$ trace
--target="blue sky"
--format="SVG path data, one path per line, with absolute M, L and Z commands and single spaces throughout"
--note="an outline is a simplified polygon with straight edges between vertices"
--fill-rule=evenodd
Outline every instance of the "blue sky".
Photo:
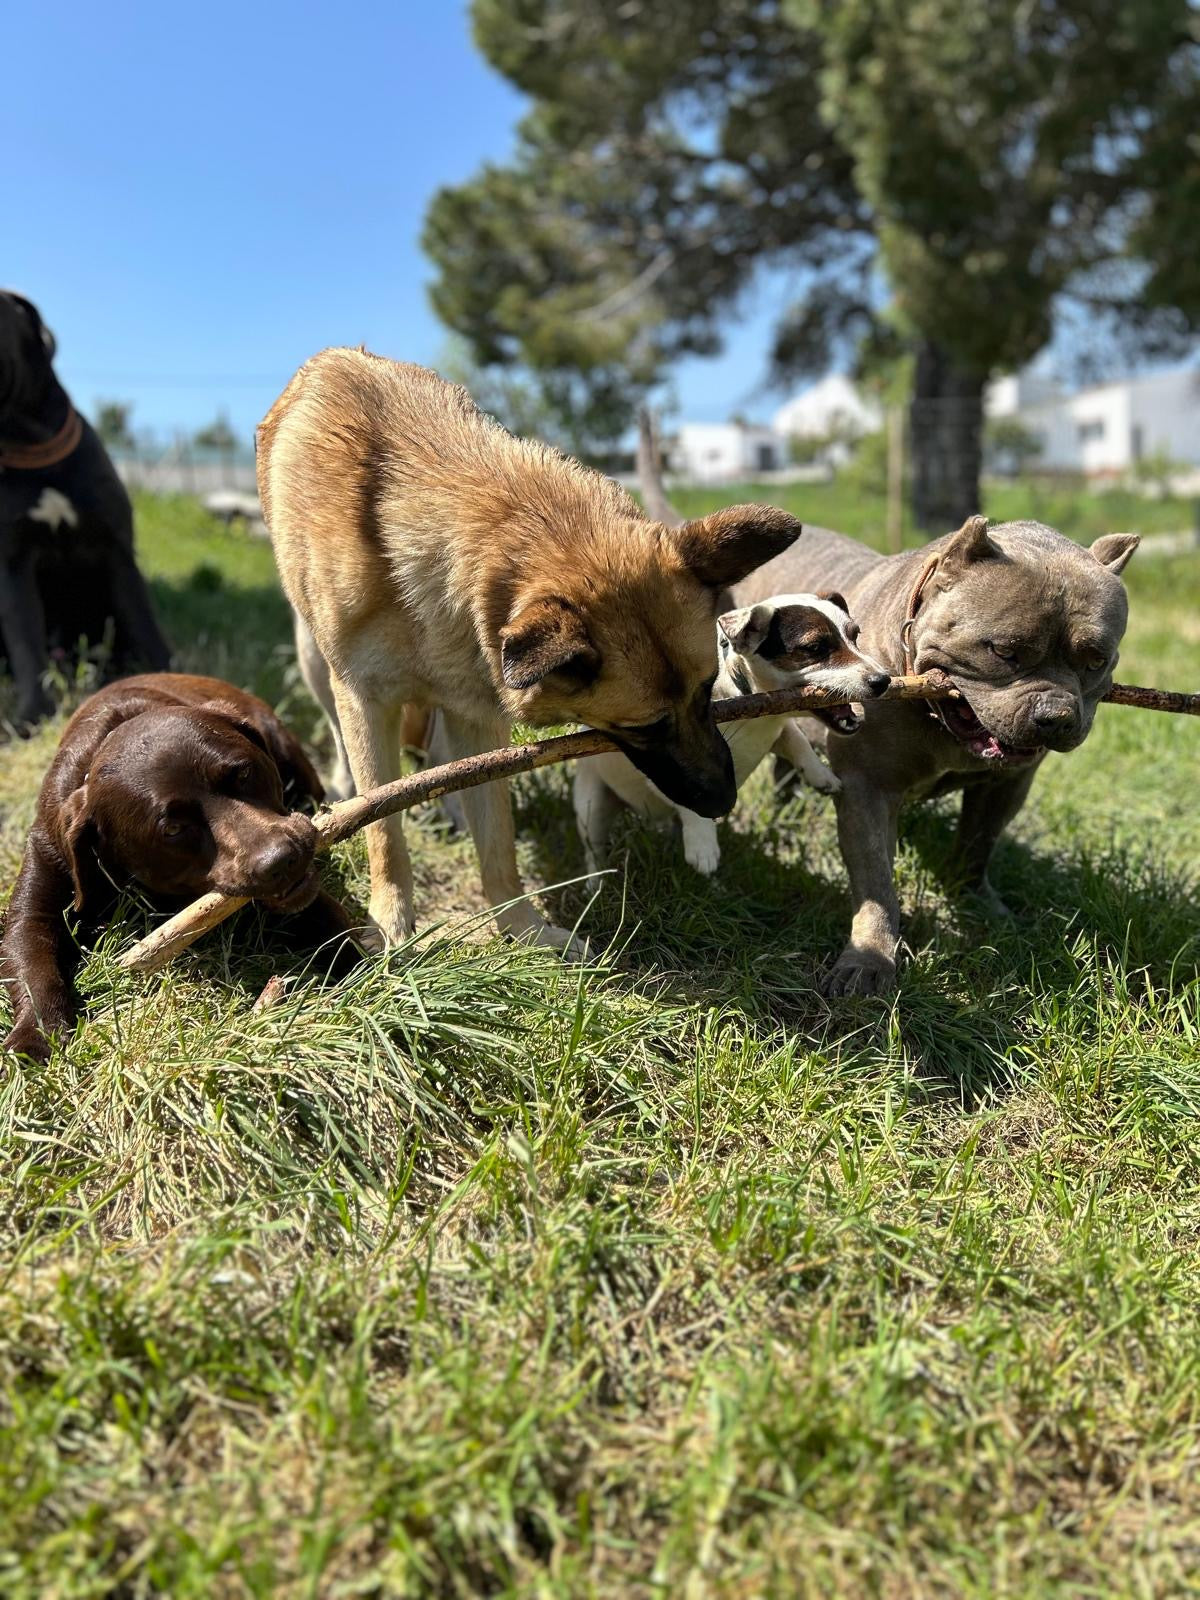
M 0 146 L 5 152 L 1 281 L 35 299 L 59 339 L 59 374 L 84 410 L 102 396 L 133 401 L 135 426 L 165 433 L 198 427 L 223 408 L 246 436 L 302 359 L 328 343 L 364 343 L 382 353 L 435 365 L 447 344 L 425 294 L 431 270 L 417 243 L 427 201 L 435 189 L 509 153 L 522 101 L 476 54 L 460 0 L 331 5 L 260 3 L 188 6 L 66 1 L 54 7 L 28 4 L 7 7 L 3 32 L 8 66 L 0 109 Z M 719 419 L 738 409 L 762 415 L 779 400 L 754 396 L 763 373 L 774 295 L 767 286 L 731 333 L 726 356 L 681 367 L 673 388 L 689 418 Z

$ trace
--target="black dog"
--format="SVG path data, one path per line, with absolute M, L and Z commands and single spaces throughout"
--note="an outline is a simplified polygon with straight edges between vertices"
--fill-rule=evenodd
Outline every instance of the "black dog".
M 56 343 L 34 306 L 19 294 L 0 291 L 0 638 L 17 688 L 16 723 L 27 728 L 52 708 L 42 681 L 52 646 L 73 652 L 81 636 L 97 644 L 112 625 L 111 673 L 116 676 L 140 666 L 160 670 L 169 666 L 169 650 L 158 628 L 143 579 L 134 561 L 132 511 L 127 493 L 97 433 L 75 410 L 52 369 Z

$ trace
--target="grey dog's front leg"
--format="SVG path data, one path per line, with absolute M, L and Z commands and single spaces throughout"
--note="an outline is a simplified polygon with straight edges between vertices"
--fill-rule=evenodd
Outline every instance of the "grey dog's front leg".
M 1011 777 L 992 777 L 964 787 L 959 825 L 951 863 L 951 875 L 962 889 L 979 897 L 993 914 L 1004 915 L 1007 909 L 988 881 L 988 866 L 996 844 L 1003 830 L 1024 804 L 1036 773 L 1035 767 Z
M 880 993 L 894 986 L 899 925 L 899 905 L 893 873 L 901 795 L 878 787 L 862 775 L 844 773 L 837 801 L 838 838 L 848 874 L 854 912 L 850 940 L 823 983 L 827 995 Z

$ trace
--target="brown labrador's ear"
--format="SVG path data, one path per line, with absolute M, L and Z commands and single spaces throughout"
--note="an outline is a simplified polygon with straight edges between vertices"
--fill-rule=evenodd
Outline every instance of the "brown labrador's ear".
M 1120 574 L 1141 542 L 1139 534 L 1106 534 L 1095 540 L 1090 547 L 1092 553 L 1098 561 L 1115 574 Z
M 794 543 L 802 531 L 802 524 L 787 512 L 771 506 L 749 504 L 728 507 L 682 525 L 671 534 L 683 563 L 702 584 L 715 588 L 732 585 Z
M 849 608 L 846 599 L 839 591 L 831 590 L 818 591 L 818 598 L 828 602 L 849 615 Z
M 276 766 L 285 796 L 293 801 L 310 798 L 318 803 L 324 799 L 324 788 L 302 747 L 290 730 L 269 709 L 243 705 L 233 701 L 214 700 L 206 703 L 199 709 L 225 718 L 269 756 Z
M 519 610 L 500 633 L 502 678 L 508 688 L 520 690 L 532 688 L 552 673 L 559 673 L 577 679 L 581 685 L 592 682 L 599 671 L 600 657 L 589 638 L 582 619 L 566 600 L 557 596 L 533 600 Z
M 98 868 L 96 849 L 97 843 L 97 831 L 90 813 L 86 782 L 71 793 L 62 804 L 59 815 L 61 830 L 61 841 L 73 888 L 72 909 L 82 911 L 94 887 Z

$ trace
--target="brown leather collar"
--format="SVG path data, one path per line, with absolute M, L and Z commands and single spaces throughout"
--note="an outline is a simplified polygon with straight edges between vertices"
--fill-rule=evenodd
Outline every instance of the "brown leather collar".
M 0 469 L 31 470 L 43 469 L 60 463 L 78 447 L 82 433 L 82 420 L 71 405 L 63 424 L 53 437 L 39 444 L 22 444 L 0 441 Z
M 908 601 L 905 620 L 902 625 L 900 635 L 903 653 L 904 671 L 905 675 L 912 675 L 915 669 L 912 641 L 912 634 L 925 589 L 940 565 L 940 555 L 936 554 L 929 558 L 923 567 L 912 590 Z

